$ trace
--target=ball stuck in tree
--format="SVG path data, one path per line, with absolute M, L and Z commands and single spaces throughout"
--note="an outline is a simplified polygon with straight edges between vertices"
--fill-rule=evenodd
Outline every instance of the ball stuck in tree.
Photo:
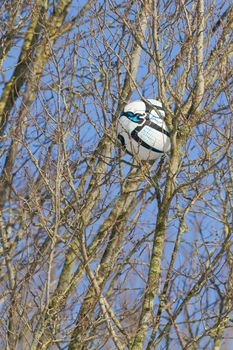
M 117 123 L 117 136 L 121 143 L 126 149 L 127 152 L 134 156 L 135 155 L 141 160 L 155 160 L 162 156 L 165 153 L 169 152 L 171 144 L 170 139 L 169 132 L 164 120 L 165 113 L 162 107 L 162 103 L 154 99 L 149 99 L 145 101 L 139 100 L 131 102 L 125 106 L 123 111 L 122 111 Z

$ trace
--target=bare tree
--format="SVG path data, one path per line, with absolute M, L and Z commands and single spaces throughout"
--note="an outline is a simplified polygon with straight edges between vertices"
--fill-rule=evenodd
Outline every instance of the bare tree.
M 233 180 L 232 157 L 232 44 L 233 7 L 230 2 L 137 0 L 133 2 L 123 1 L 86 1 L 79 4 L 68 0 L 52 1 L 12 1 L 1 2 L 0 153 L 0 252 L 0 313 L 1 317 L 0 334 L 1 349 L 33 350 L 58 349 L 129 349 L 134 350 L 147 349 L 221 349 L 229 347 L 232 323 L 232 200 Z M 157 98 L 162 102 L 171 141 L 171 152 L 155 162 L 140 161 L 136 156 L 127 155 L 117 140 L 116 122 L 124 106 L 132 99 Z

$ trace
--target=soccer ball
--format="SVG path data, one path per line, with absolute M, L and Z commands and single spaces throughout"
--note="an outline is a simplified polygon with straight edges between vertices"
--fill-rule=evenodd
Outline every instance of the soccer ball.
M 157 159 L 170 150 L 171 143 L 169 133 L 166 125 L 163 119 L 165 115 L 161 102 L 153 99 L 149 99 L 145 101 L 139 100 L 134 101 L 126 105 L 121 113 L 117 123 L 117 136 L 121 143 L 129 154 L 137 156 L 139 160 L 153 160 Z

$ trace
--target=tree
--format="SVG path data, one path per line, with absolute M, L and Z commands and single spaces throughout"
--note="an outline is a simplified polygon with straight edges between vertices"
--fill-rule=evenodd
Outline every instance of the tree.
M 67 0 L 45 1 L 1 1 L 1 94 L 0 103 L 1 179 L 0 183 L 1 281 L 1 349 L 132 349 L 220 349 L 232 325 L 232 188 L 233 183 L 232 156 L 232 31 L 233 7 L 230 2 L 138 0 L 134 2 L 122 1 L 87 1 L 80 4 Z M 116 122 L 123 108 L 131 99 L 158 98 L 163 104 L 171 140 L 171 152 L 156 162 L 140 162 L 136 157 L 125 154 L 116 137 Z

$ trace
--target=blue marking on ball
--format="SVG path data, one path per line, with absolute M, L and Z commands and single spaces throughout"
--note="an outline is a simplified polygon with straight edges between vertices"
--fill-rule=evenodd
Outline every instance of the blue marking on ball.
M 127 118 L 136 123 L 141 124 L 143 123 L 145 118 L 145 114 L 135 113 L 134 113 L 130 111 L 126 112 L 122 111 L 120 116 L 122 117 L 123 116 L 127 117 Z

